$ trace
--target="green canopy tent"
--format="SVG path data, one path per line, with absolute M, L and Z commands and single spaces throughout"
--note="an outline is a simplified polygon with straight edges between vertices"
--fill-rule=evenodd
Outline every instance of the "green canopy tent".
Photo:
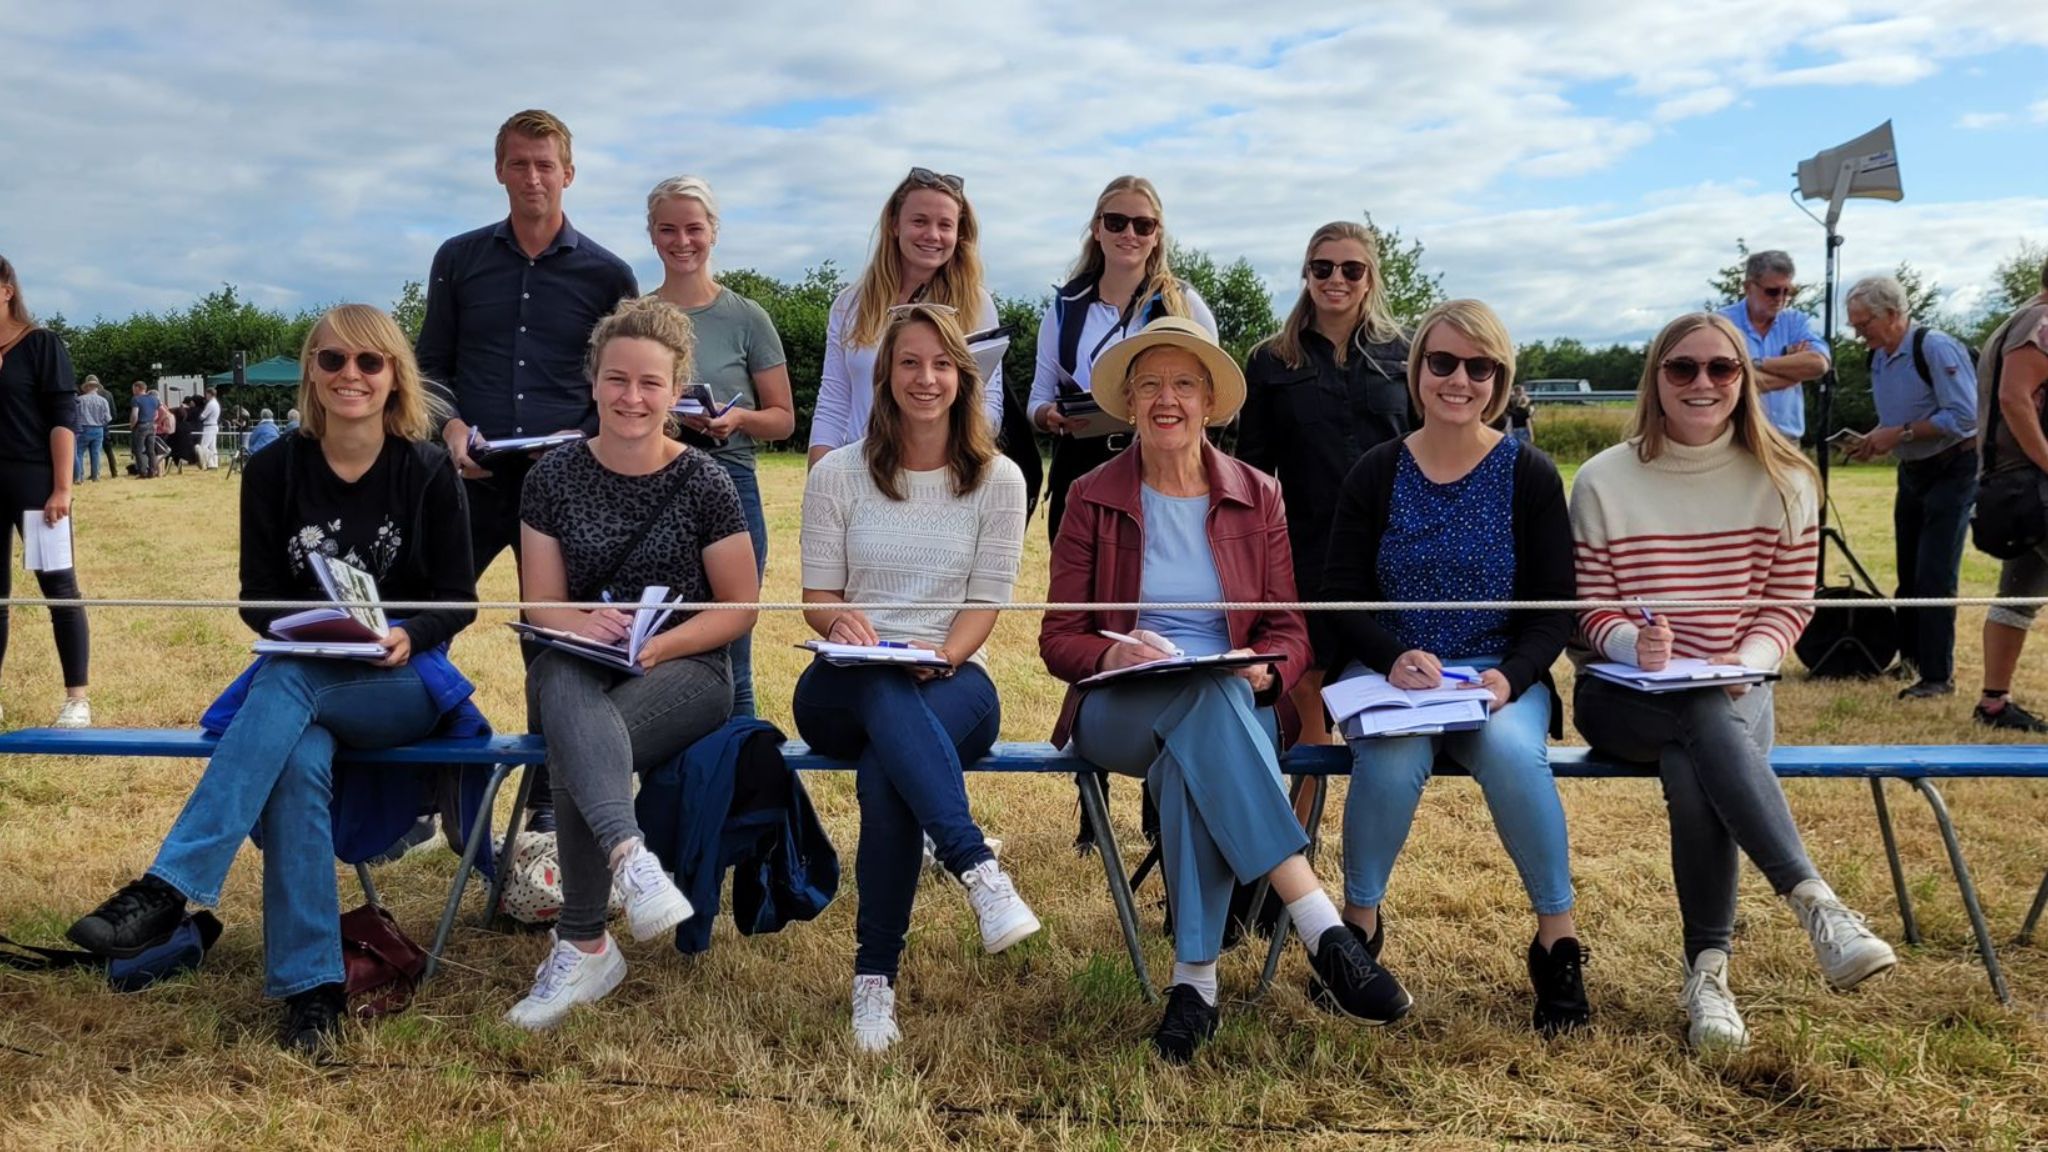
M 252 386 L 287 386 L 296 387 L 300 382 L 299 360 L 295 357 L 280 355 L 247 366 L 244 375 L 245 383 Z M 235 382 L 234 374 L 232 370 L 207 377 L 208 386 L 232 386 Z

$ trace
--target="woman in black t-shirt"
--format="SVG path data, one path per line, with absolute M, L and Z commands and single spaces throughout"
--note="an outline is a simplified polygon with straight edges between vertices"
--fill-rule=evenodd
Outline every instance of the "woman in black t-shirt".
M 716 460 L 667 436 L 670 413 L 690 372 L 694 341 L 688 318 L 667 302 L 652 297 L 626 300 L 593 330 L 586 362 L 598 417 L 597 437 L 551 451 L 528 473 L 522 495 L 522 600 L 638 604 L 649 587 L 665 587 L 667 601 L 752 603 L 759 587 L 752 543 L 735 486 Z M 509 1011 L 508 1022 L 534 1031 L 554 1025 L 577 1004 L 598 1001 L 624 978 L 625 964 L 604 925 L 614 881 L 625 895 L 628 924 L 637 941 L 667 933 L 695 913 L 646 844 L 634 815 L 630 775 L 662 764 L 726 722 L 732 709 L 732 675 L 726 646 L 753 627 L 755 611 L 675 612 L 641 644 L 630 673 L 555 646 L 542 653 L 528 669 L 528 706 L 547 736 L 564 899 L 561 914 L 531 993 Z M 635 613 L 615 609 L 534 608 L 527 612 L 530 623 L 603 645 L 628 646 Z
M 25 531 L 24 512 L 38 512 L 44 525 L 54 525 L 70 516 L 77 417 L 76 384 L 67 348 L 56 334 L 36 326 L 24 303 L 15 268 L 0 256 L 0 500 L 12 526 L 0 525 L 0 599 L 12 595 L 12 544 L 15 533 Z M 54 725 L 80 729 L 90 725 L 88 690 L 89 636 L 83 608 L 51 608 L 51 618 L 66 688 L 66 700 Z M 73 567 L 36 572 L 44 598 L 73 599 L 81 597 Z M 0 605 L 0 663 L 4 663 L 8 639 L 9 608 Z
M 375 749 L 410 743 L 433 733 L 449 715 L 468 708 L 470 686 L 446 660 L 446 642 L 474 620 L 474 578 L 461 485 L 445 449 L 432 437 L 430 405 L 409 344 L 390 316 L 365 304 L 332 308 L 311 330 L 302 349 L 299 406 L 307 416 L 299 433 L 250 459 L 241 499 L 241 600 L 327 602 L 309 558 L 315 553 L 369 572 L 383 601 L 444 602 L 450 606 L 392 620 L 377 660 L 264 656 L 208 711 L 208 728 L 226 716 L 216 751 L 148 871 L 71 927 L 70 939 L 101 956 L 130 957 L 164 942 L 180 924 L 188 900 L 214 905 L 241 844 L 255 829 L 262 841 L 266 993 L 288 1000 L 284 1045 L 307 1052 L 329 1042 L 344 1012 L 343 966 L 335 876 L 334 755 L 337 745 Z M 284 611 L 245 606 L 241 617 L 261 636 Z

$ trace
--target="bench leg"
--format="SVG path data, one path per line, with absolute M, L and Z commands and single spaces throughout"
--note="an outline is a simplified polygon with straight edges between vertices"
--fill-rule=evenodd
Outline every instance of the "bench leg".
M 1313 864 L 1319 843 L 1319 829 L 1327 795 L 1327 780 L 1310 777 L 1297 777 L 1290 800 L 1297 803 L 1305 786 L 1313 791 L 1307 818 L 1308 845 L 1305 852 L 1306 858 Z M 1260 980 L 1254 994 L 1256 1000 L 1268 992 L 1276 977 L 1278 967 L 1291 931 L 1291 919 L 1283 906 L 1275 923 Z M 1265 885 L 1261 883 L 1261 901 Z M 1255 901 L 1254 910 L 1260 905 Z
M 481 845 L 491 839 L 492 813 L 496 797 L 502 783 L 514 766 L 507 764 L 495 765 L 485 788 L 476 818 L 463 836 L 464 850 L 451 884 L 422 975 L 422 983 L 434 975 L 450 934 L 472 871 L 475 867 Z M 504 863 L 501 859 L 498 874 L 502 878 Z
M 1143 952 L 1132 893 L 1126 880 L 1099 775 L 1091 770 L 1075 774 L 1085 817 L 1091 826 L 1134 972 L 1147 1002 L 1155 1001 L 1157 996 L 1150 979 Z
M 1957 835 L 1944 801 L 1932 782 L 1922 778 L 1913 778 L 1911 783 L 1925 798 L 1941 832 L 1956 881 L 1976 938 L 1980 955 L 1995 993 L 2002 1004 L 2010 1004 L 2011 998 L 1977 894 L 1971 874 L 1963 856 Z
M 1141 888 L 1145 880 L 1162 861 L 1161 849 L 1158 844 L 1152 844 L 1137 869 L 1131 876 L 1128 883 L 1134 893 Z
M 527 765 L 521 771 L 521 777 L 507 827 L 507 834 L 498 855 L 488 892 L 483 922 L 487 925 L 498 915 L 510 865 L 515 855 L 516 838 L 521 829 L 530 799 L 535 773 L 535 766 Z M 489 838 L 490 823 L 487 819 L 484 823 L 486 842 Z
M 2045 874 L 2016 942 L 2022 945 L 2031 944 L 2034 931 L 2039 920 L 2048 904 L 2048 874 Z
M 1906 882 L 1881 778 L 1874 777 L 1869 780 L 1879 826 L 1894 887 L 1906 943 L 1916 946 L 1922 943 Z
M 381 902 L 372 880 L 369 870 L 366 863 L 359 862 L 354 865 L 355 872 L 368 904 L 374 906 L 381 906 Z

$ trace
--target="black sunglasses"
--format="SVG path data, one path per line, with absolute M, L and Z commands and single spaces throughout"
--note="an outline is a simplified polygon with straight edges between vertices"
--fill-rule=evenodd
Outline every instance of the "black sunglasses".
M 1475 383 L 1486 383 L 1494 378 L 1501 366 L 1497 361 L 1487 357 L 1460 358 L 1446 352 L 1430 352 L 1422 359 L 1429 372 L 1438 377 L 1448 378 L 1462 365 L 1469 380 Z
M 1105 229 L 1111 233 L 1120 234 L 1130 228 L 1138 237 L 1149 237 L 1157 231 L 1160 225 L 1159 218 L 1147 216 L 1132 216 L 1120 213 L 1106 212 L 1100 214 L 1099 218 Z
M 914 167 L 909 170 L 908 179 L 921 186 L 938 188 L 942 187 L 957 193 L 964 191 L 964 178 L 955 174 L 943 174 L 924 167 Z
M 1307 270 L 1315 280 L 1327 280 L 1336 272 L 1341 270 L 1344 279 L 1350 282 L 1359 282 L 1367 275 L 1368 267 L 1364 261 L 1344 261 L 1340 263 L 1324 259 L 1308 261 Z
M 348 354 L 338 349 L 318 349 L 315 354 L 315 362 L 323 372 L 338 373 L 344 369 L 350 358 Z M 376 375 L 384 370 L 388 360 L 383 354 L 372 351 L 361 351 L 354 354 L 354 361 L 360 373 L 366 376 Z
M 1726 357 L 1715 357 L 1704 362 L 1688 357 L 1673 357 L 1662 361 L 1661 366 L 1664 373 L 1677 385 L 1686 385 L 1693 382 L 1704 368 L 1708 379 L 1712 384 L 1724 386 L 1737 380 L 1741 373 L 1741 364 L 1737 359 Z
M 1773 287 L 1765 287 L 1757 285 L 1758 290 L 1768 298 L 1775 300 L 1793 295 L 1797 290 L 1796 286 L 1788 285 Z

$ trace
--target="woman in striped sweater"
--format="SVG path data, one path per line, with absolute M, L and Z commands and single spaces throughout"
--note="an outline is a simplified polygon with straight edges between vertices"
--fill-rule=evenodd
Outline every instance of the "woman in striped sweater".
M 1811 610 L 1763 602 L 1809 596 L 1814 586 L 1818 540 L 1815 475 L 1804 457 L 1765 420 L 1746 343 L 1727 320 L 1704 312 L 1675 319 L 1649 346 L 1629 440 L 1594 456 L 1577 474 L 1571 498 L 1578 596 L 1590 600 L 1741 600 L 1740 609 L 1585 610 L 1574 660 L 1605 659 L 1658 670 L 1675 656 L 1775 670 L 1802 630 Z M 1774 724 L 1771 687 L 1711 687 L 1654 696 L 1582 675 L 1576 691 L 1576 723 L 1592 747 L 1614 757 L 1658 765 L 1669 811 L 1673 869 L 1684 933 L 1686 982 L 1683 997 L 1694 1047 L 1742 1048 L 1748 1034 L 1725 982 L 1741 853 L 1746 853 L 1802 920 L 1828 982 L 1843 990 L 1895 965 L 1895 953 L 1836 898 L 1811 863 L 1768 759 Z

